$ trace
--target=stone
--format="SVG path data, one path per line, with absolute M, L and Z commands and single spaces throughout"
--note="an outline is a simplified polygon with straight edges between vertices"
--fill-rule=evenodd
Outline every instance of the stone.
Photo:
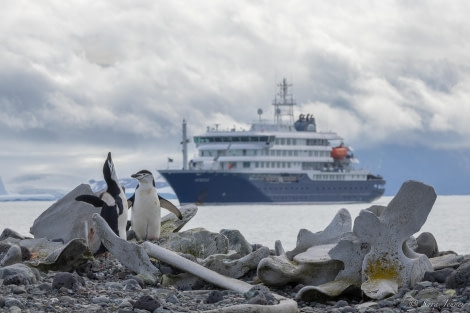
M 435 238 L 431 233 L 427 232 L 422 232 L 416 239 L 417 244 L 417 248 L 414 251 L 417 253 L 423 254 L 427 256 L 429 258 L 437 257 L 439 255 L 439 251 L 436 239 Z
M 171 213 L 166 215 L 162 217 L 161 222 L 161 230 L 160 237 L 166 236 L 172 233 L 178 232 L 196 215 L 198 210 L 197 206 L 193 205 L 186 205 L 179 208 L 183 218 L 179 219 L 175 214 Z
M 45 238 L 52 241 L 60 240 L 61 242 L 65 243 L 77 238 L 84 239 L 92 252 L 97 251 L 100 245 L 100 239 L 95 236 L 95 231 L 92 226 L 92 214 L 101 212 L 100 208 L 96 208 L 85 203 L 75 200 L 75 198 L 81 195 L 95 195 L 88 184 L 81 184 L 55 203 L 45 211 L 34 221 L 33 225 L 30 229 L 30 233 L 36 238 Z
M 249 304 L 250 303 L 255 304 L 269 305 L 273 305 L 276 301 L 275 297 L 267 287 L 262 285 L 257 285 L 253 287 L 247 292 L 244 295 L 245 298 L 250 300 Z M 260 299 L 262 303 L 256 303 L 260 301 Z M 258 299 L 254 299 L 257 298 L 258 296 Z
M 245 256 L 253 252 L 253 249 L 251 245 L 245 238 L 241 233 L 239 230 L 235 230 L 223 229 L 219 232 L 224 235 L 228 238 L 229 244 L 229 250 L 233 250 L 240 254 L 241 256 Z
M 62 288 L 62 287 L 76 291 L 85 287 L 85 283 L 84 283 L 83 279 L 76 274 L 74 274 L 67 272 L 59 272 L 55 274 L 55 275 L 52 282 L 52 288 L 57 290 Z
M 7 251 L 0 259 L 0 267 L 2 267 L 10 265 L 17 263 L 21 263 L 22 261 L 22 253 L 21 248 L 17 245 L 11 245 Z
M 0 268 L 0 279 L 3 279 L 3 284 L 5 285 L 10 284 L 23 285 L 36 284 L 40 277 L 39 273 L 36 269 L 28 267 L 28 266 L 22 263 L 18 263 Z
M 39 239 L 27 239 L 16 242 L 21 246 L 31 251 L 32 255 L 31 259 L 25 263 L 35 267 L 42 271 L 50 271 L 48 270 L 58 271 L 71 272 L 79 268 L 88 262 L 92 256 L 84 239 L 76 238 L 64 244 L 60 242 L 53 242 L 43 238 Z
M 159 271 L 151 262 L 148 255 L 142 247 L 135 244 L 136 243 L 129 242 L 117 236 L 102 217 L 97 213 L 92 215 L 92 220 L 96 229 L 97 234 L 101 240 L 102 243 L 108 251 L 114 255 L 123 265 L 138 274 L 147 275 L 147 278 L 155 280 L 159 273 Z
M 158 242 L 160 246 L 175 252 L 194 255 L 197 258 L 204 259 L 214 254 L 228 254 L 228 241 L 227 237 L 219 233 L 210 232 L 202 228 L 195 228 L 183 232 L 173 233 L 161 238 Z
M 404 242 L 412 235 L 420 230 L 426 219 L 437 197 L 433 187 L 415 181 L 405 181 L 397 194 L 379 216 L 368 210 L 362 210 L 355 220 L 353 231 L 361 241 L 370 244 L 370 251 L 365 255 L 362 268 L 363 280 L 361 288 L 367 296 L 373 299 L 381 299 L 397 293 L 399 287 L 412 287 L 424 277 L 424 273 L 433 269 L 429 260 L 425 255 L 414 253 Z
M 430 272 L 426 272 L 423 278 L 423 280 L 425 280 L 431 282 L 445 283 L 447 278 L 448 278 L 453 271 L 453 269 L 449 268 L 444 268 L 442 269 Z
M 143 296 L 142 296 L 137 300 L 133 306 L 134 309 L 139 309 L 146 310 L 150 312 L 153 312 L 160 307 L 161 307 L 161 303 L 156 299 L 153 297 L 149 295 L 145 295 Z
M 430 259 L 431 264 L 434 270 L 437 270 L 445 268 L 458 268 L 464 259 L 464 256 L 453 254 L 445 254 L 447 255 L 438 256 Z
M 226 276 L 234 278 L 240 278 L 247 274 L 250 270 L 256 270 L 260 261 L 270 255 L 270 251 L 268 247 L 263 247 L 239 259 L 234 260 L 229 258 L 229 255 L 224 254 L 220 254 L 212 255 L 200 262 L 200 264 L 207 268 Z
M 215 303 L 219 302 L 223 300 L 223 295 L 221 291 L 217 290 L 213 290 L 211 291 L 210 291 L 206 299 L 206 303 L 212 304 Z
M 446 288 L 451 289 L 455 289 L 469 287 L 470 285 L 470 262 L 466 262 L 466 263 L 461 264 L 458 268 L 451 273 L 446 282 Z
M 24 236 L 13 230 L 9 228 L 5 228 L 2 232 L 0 236 L 0 241 L 2 241 L 8 238 L 13 238 L 21 240 L 26 239 Z

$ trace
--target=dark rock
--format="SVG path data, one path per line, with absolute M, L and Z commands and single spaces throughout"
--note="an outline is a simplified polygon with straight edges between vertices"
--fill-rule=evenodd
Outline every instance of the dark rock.
M 259 301 L 263 302 L 263 298 L 267 302 L 264 304 L 268 304 L 271 305 L 275 303 L 275 299 L 273 295 L 267 287 L 263 285 L 257 285 L 253 287 L 250 290 L 244 294 L 245 298 L 249 300 L 248 302 L 251 303 L 250 301 L 253 298 L 258 298 L 252 301 L 258 302 Z M 252 303 L 253 304 L 262 304 L 260 303 Z M 258 297 L 256 296 L 261 295 L 263 296 Z
M 13 238 L 21 240 L 25 239 L 26 238 L 17 232 L 11 229 L 7 228 L 5 228 L 1 234 L 0 237 L 0 241 L 4 240 L 8 238 Z
M 5 298 L 2 296 L 0 296 L 0 308 L 4 307 L 5 305 Z
M 39 290 L 50 291 L 52 290 L 52 284 L 48 283 L 43 283 L 39 285 L 38 284 L 38 288 Z
M 268 303 L 266 298 L 264 294 L 262 293 L 258 293 L 260 294 L 257 294 L 253 297 L 248 300 L 249 305 L 250 304 L 259 305 L 267 305 Z
M 415 252 L 426 255 L 429 258 L 438 257 L 439 253 L 437 242 L 435 238 L 431 233 L 427 232 L 422 232 L 416 239 L 417 247 L 415 250 Z
M 431 272 L 426 272 L 423 278 L 423 280 L 432 282 L 445 283 L 446 280 L 450 275 L 453 271 L 453 269 L 449 268 L 445 268 L 443 269 Z
M 346 301 L 344 300 L 341 300 L 337 301 L 335 305 L 333 306 L 337 308 L 348 306 L 350 304 Z
M 147 295 L 143 295 L 145 296 L 140 297 L 135 303 L 133 307 L 134 309 L 138 309 L 147 310 L 147 311 L 152 312 L 157 309 L 161 306 L 160 302 L 151 296 Z
M 40 276 L 38 271 L 25 265 L 21 263 L 17 263 L 6 267 L 0 268 L 0 279 L 4 279 L 3 284 L 7 285 L 8 284 L 25 284 L 23 285 L 35 284 L 38 280 Z
M 233 230 L 223 229 L 219 232 L 224 235 L 228 238 L 229 242 L 229 250 L 234 250 L 241 254 L 241 256 L 244 256 L 249 254 L 253 251 L 252 247 L 241 233 L 239 230 Z
M 166 298 L 166 302 L 170 303 L 175 304 L 179 303 L 179 301 L 178 297 L 174 294 L 173 293 L 171 294 Z
M 470 286 L 470 262 L 466 262 L 466 263 L 461 264 L 457 269 L 453 271 L 447 279 L 446 282 L 446 287 L 451 289 L 464 288 L 468 286 Z
M 122 285 L 124 285 L 124 290 L 141 290 L 142 288 L 140 284 L 139 284 L 137 280 L 133 279 L 129 279 L 122 282 Z
M 206 300 L 206 303 L 213 304 L 211 303 L 216 303 L 223 300 L 223 293 L 218 290 L 214 290 L 210 292 Z
M 67 289 L 77 290 L 84 286 L 83 278 L 75 274 L 70 273 L 66 272 L 59 272 L 54 276 L 52 284 L 52 288 L 55 289 L 59 289 L 63 287 Z

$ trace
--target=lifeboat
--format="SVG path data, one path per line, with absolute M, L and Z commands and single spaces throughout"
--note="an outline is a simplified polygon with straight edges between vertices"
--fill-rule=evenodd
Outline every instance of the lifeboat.
M 332 148 L 332 150 L 330 154 L 331 157 L 336 160 L 340 160 L 346 158 L 348 154 L 348 149 L 345 147 L 341 145 L 340 146 Z

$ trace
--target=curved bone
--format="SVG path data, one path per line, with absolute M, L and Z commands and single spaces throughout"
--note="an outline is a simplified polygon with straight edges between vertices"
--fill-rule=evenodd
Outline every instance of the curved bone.
M 106 248 L 110 252 L 126 267 L 139 274 L 150 275 L 154 277 L 159 274 L 159 270 L 151 263 L 149 258 L 142 247 L 118 237 L 111 229 L 104 219 L 99 214 L 95 213 L 92 217 L 96 227 L 96 231 L 102 243 Z

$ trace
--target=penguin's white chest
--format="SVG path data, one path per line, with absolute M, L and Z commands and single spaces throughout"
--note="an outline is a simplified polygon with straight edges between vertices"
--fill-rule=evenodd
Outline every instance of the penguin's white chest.
M 136 191 L 134 203 L 132 210 L 132 227 L 136 235 L 139 240 L 154 240 L 159 238 L 160 234 L 161 211 L 159 198 L 155 188 L 144 189 L 138 188 Z

